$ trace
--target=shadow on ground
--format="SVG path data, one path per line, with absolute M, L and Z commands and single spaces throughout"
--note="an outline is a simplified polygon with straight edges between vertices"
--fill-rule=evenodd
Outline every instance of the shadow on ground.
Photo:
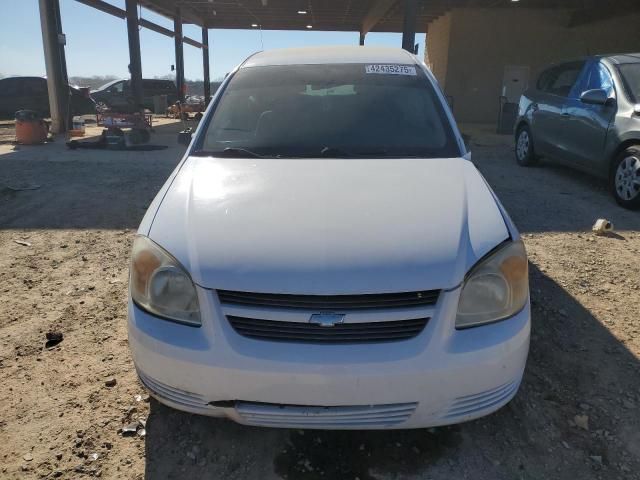
M 532 304 L 534 320 L 530 358 L 524 380 L 517 397 L 507 406 L 489 417 L 458 426 L 428 430 L 327 432 L 244 427 L 225 420 L 200 417 L 172 410 L 154 401 L 147 425 L 146 460 L 146 478 L 150 480 L 176 478 L 219 478 L 313 480 L 328 479 L 373 480 L 411 478 L 537 479 L 542 478 L 570 479 L 608 477 L 627 478 L 615 468 L 628 462 L 630 446 L 639 441 L 640 418 L 628 418 L 619 400 L 639 382 L 640 364 L 635 356 L 561 286 L 532 266 Z M 589 432 L 573 425 L 575 415 L 588 415 Z M 620 437 L 614 440 L 606 433 L 618 430 Z M 597 360 L 604 351 L 607 361 L 596 365 Z
M 56 142 L 37 146 L 20 146 L 14 151 L 6 145 L 0 156 L 0 227 L 4 229 L 126 229 L 137 228 L 149 204 L 184 154 L 185 148 L 177 143 L 177 132 L 183 128 L 181 122 L 156 126 L 149 143 L 169 146 L 166 150 L 148 151 L 68 150 L 61 136 Z

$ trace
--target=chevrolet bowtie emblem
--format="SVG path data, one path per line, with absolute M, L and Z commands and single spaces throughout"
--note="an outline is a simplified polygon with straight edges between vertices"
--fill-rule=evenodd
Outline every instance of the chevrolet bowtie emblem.
M 345 314 L 323 313 L 318 313 L 311 316 L 309 323 L 321 326 L 322 327 L 332 327 L 338 324 L 342 324 L 344 322 Z

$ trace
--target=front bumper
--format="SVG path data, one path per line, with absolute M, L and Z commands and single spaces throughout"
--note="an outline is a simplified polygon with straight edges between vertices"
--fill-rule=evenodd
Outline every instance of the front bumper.
M 455 330 L 454 323 L 460 289 L 442 293 L 436 306 L 427 308 L 430 320 L 422 333 L 411 340 L 377 344 L 327 345 L 284 343 L 250 339 L 238 335 L 229 324 L 214 292 L 198 288 L 203 324 L 199 329 L 158 319 L 148 314 L 129 301 L 129 341 L 135 365 L 143 383 L 154 397 L 163 403 L 180 410 L 201 414 L 227 417 L 243 424 L 299 428 L 419 428 L 463 422 L 489 414 L 508 403 L 516 393 L 522 377 L 528 352 L 530 331 L 530 309 L 528 304 L 518 315 L 502 322 L 466 330 Z M 390 312 L 398 316 L 404 312 Z

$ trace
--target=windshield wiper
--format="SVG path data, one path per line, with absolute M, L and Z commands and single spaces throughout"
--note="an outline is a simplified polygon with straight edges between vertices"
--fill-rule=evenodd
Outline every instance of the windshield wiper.
M 248 149 L 240 147 L 228 147 L 220 151 L 204 150 L 196 151 L 191 153 L 192 156 L 207 157 L 225 157 L 248 158 L 268 158 L 265 156 L 257 153 Z
M 397 155 L 389 156 L 386 148 L 373 148 L 369 150 L 353 151 L 336 147 L 325 146 L 320 150 L 319 154 L 312 151 L 307 151 L 299 153 L 295 151 L 287 152 L 281 152 L 277 154 L 269 155 L 264 155 L 243 147 L 227 147 L 220 151 L 201 150 L 192 153 L 193 156 L 201 156 L 247 158 L 312 158 L 316 157 L 329 158 L 352 158 L 383 157 L 397 158 Z
M 250 150 L 246 148 L 240 147 L 227 147 L 221 152 L 216 154 L 217 156 L 234 157 L 238 157 L 243 158 L 247 156 L 255 158 L 264 158 L 264 156 Z
M 326 146 L 321 149 L 320 154 L 321 157 L 336 158 L 362 157 L 375 156 L 381 156 L 387 154 L 387 150 L 383 148 L 378 149 L 374 149 L 367 151 L 363 151 L 355 152 L 339 148 Z
M 354 156 L 352 152 L 348 152 L 339 148 L 324 146 L 320 152 L 320 157 L 350 157 Z

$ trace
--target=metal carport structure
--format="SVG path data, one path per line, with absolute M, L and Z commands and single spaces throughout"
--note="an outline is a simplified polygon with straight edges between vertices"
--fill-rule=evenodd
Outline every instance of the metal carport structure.
M 180 96 L 184 96 L 184 70 L 183 47 L 184 43 L 203 49 L 203 69 L 206 101 L 210 99 L 210 87 L 208 30 L 212 28 L 221 29 L 246 29 L 257 28 L 273 30 L 355 31 L 360 33 L 360 44 L 364 44 L 365 35 L 370 31 L 403 32 L 402 47 L 414 51 L 416 25 L 426 26 L 430 15 L 425 7 L 426 2 L 419 0 L 303 0 L 125 0 L 125 10 L 101 0 L 75 0 L 80 3 L 97 9 L 103 12 L 126 20 L 128 36 L 132 96 L 135 105 L 142 105 L 142 77 L 139 26 L 173 38 L 175 42 L 176 83 Z M 64 49 L 65 43 L 58 0 L 39 0 L 41 21 L 52 121 L 52 132 L 57 133 L 65 132 L 68 126 L 66 86 L 68 82 Z M 138 12 L 140 6 L 173 20 L 175 27 L 171 30 L 139 17 Z M 199 25 L 202 30 L 202 40 L 198 41 L 183 36 L 182 28 L 183 23 Z
M 183 43 L 202 48 L 205 92 L 207 102 L 210 97 L 209 55 L 208 29 L 237 29 L 347 31 L 359 32 L 362 46 L 368 32 L 402 32 L 402 47 L 410 51 L 414 51 L 416 29 L 425 32 L 429 23 L 451 10 L 459 7 L 512 8 L 522 4 L 536 8 L 564 7 L 574 9 L 568 28 L 606 16 L 624 14 L 626 8 L 638 8 L 639 0 L 614 0 L 603 10 L 601 0 L 294 0 L 125 0 L 126 9 L 122 9 L 102 0 L 75 0 L 81 3 L 126 20 L 127 24 L 132 92 L 135 105 L 142 105 L 142 80 L 139 26 L 173 38 L 175 42 L 176 83 L 180 94 L 184 95 Z M 39 0 L 52 120 L 54 133 L 65 131 L 66 93 L 67 76 L 62 25 L 58 0 Z M 174 30 L 163 27 L 138 16 L 140 6 L 173 20 Z M 202 30 L 201 42 L 183 36 L 182 27 L 185 23 L 200 26 Z

